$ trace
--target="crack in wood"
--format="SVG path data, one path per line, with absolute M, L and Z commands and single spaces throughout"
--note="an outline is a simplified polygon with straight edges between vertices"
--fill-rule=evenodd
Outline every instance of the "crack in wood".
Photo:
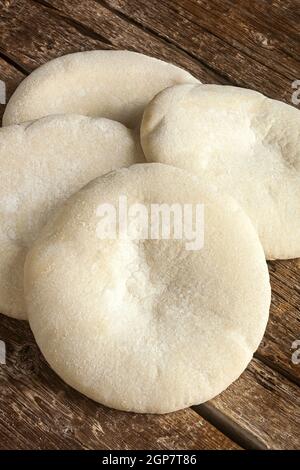
M 7 55 L 0 47 L 0 57 L 6 62 L 24 75 L 28 75 L 30 73 L 23 65 L 19 63 L 12 57 Z
M 101 41 L 103 44 L 109 46 L 109 48 L 113 48 L 112 43 L 106 38 L 100 34 L 96 32 L 82 23 L 60 12 L 60 10 L 43 0 L 29 0 L 34 3 L 38 4 L 45 8 L 49 10 L 55 15 L 56 15 L 60 18 L 70 26 L 76 28 L 81 34 L 93 39 Z
M 272 361 L 259 352 L 259 350 L 254 353 L 254 358 L 255 358 L 261 361 L 261 362 L 277 372 L 287 379 L 291 382 L 298 386 L 300 386 L 300 378 L 299 378 L 290 372 L 286 369 Z
M 266 450 L 267 446 L 258 438 L 252 434 L 248 431 L 244 429 L 211 404 L 208 402 L 203 404 L 194 406 L 191 408 L 195 411 L 206 420 L 209 422 L 225 435 L 238 444 L 241 448 L 249 450 Z

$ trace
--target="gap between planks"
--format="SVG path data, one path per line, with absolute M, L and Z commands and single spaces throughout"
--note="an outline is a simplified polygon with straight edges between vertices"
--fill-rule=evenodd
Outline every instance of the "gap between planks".
M 291 373 L 290 373 L 286 370 L 285 370 L 277 364 L 265 357 L 257 350 L 254 354 L 254 358 L 258 359 L 261 362 L 272 369 L 277 372 L 282 376 L 284 377 L 292 383 L 300 387 L 300 379 Z
M 1 45 L 0 48 L 0 58 L 3 59 L 6 63 L 14 68 L 19 72 L 26 76 L 30 74 L 30 70 L 27 70 L 24 66 L 20 64 L 14 59 L 10 57 L 4 52 L 1 49 Z
M 95 32 L 94 30 L 90 28 L 86 25 L 65 14 L 57 8 L 49 3 L 45 0 L 29 0 L 34 3 L 38 4 L 45 8 L 46 8 L 52 12 L 52 14 L 65 21 L 66 23 L 75 28 L 82 34 L 88 36 L 89 38 L 102 41 L 105 44 L 107 44 L 108 48 L 113 48 L 113 44 L 105 37 L 99 33 Z
M 267 446 L 251 433 L 236 423 L 219 410 L 208 402 L 200 405 L 196 405 L 191 407 L 192 409 L 221 432 L 242 448 L 246 450 L 267 450 Z

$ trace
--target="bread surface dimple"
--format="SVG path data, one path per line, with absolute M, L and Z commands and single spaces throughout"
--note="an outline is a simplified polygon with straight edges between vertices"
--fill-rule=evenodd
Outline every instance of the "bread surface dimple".
M 30 324 L 38 344 L 50 365 L 67 383 L 96 401 L 115 408 L 129 411 L 163 413 L 206 401 L 222 391 L 241 374 L 257 348 L 265 330 L 270 302 L 270 285 L 263 250 L 250 221 L 235 201 L 207 187 L 199 179 L 180 169 L 160 164 L 143 164 L 115 171 L 94 181 L 71 198 L 44 229 L 28 255 L 25 270 L 25 289 Z M 129 204 L 139 203 L 148 206 L 152 204 L 204 204 L 204 246 L 201 250 L 187 251 L 184 240 L 99 239 L 97 233 L 99 204 L 118 204 L 118 197 L 126 194 Z

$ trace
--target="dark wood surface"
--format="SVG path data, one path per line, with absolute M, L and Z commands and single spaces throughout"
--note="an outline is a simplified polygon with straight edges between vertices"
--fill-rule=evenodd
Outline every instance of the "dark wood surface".
M 102 407 L 69 388 L 53 373 L 41 357 L 26 323 L 0 316 L 0 338 L 7 343 L 7 364 L 0 366 L 0 448 L 45 448 L 134 449 L 138 448 L 161 449 L 227 449 L 248 448 L 271 449 L 296 449 L 300 447 L 300 366 L 292 363 L 292 342 L 300 337 L 300 260 L 269 262 L 273 293 L 270 319 L 265 336 L 251 364 L 238 381 L 211 402 L 165 416 L 150 416 L 122 413 Z M 71 52 L 92 49 L 130 49 L 167 60 L 185 68 L 205 83 L 233 84 L 254 89 L 291 104 L 292 82 L 300 77 L 300 0 L 134 0 L 0 0 L 0 79 L 6 81 L 8 98 L 24 77 L 38 66 L 50 59 Z M 4 106 L 0 104 L 0 113 L 3 114 Z

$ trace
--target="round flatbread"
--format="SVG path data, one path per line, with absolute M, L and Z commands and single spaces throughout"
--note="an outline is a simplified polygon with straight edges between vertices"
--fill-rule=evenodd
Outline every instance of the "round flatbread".
M 3 125 L 14 124 L 39 118 L 50 114 L 67 113 L 73 113 L 91 116 L 100 116 L 118 121 L 129 127 L 138 126 L 146 104 L 160 91 L 166 87 L 181 83 L 200 83 L 194 77 L 182 69 L 168 63 L 141 54 L 128 51 L 86 51 L 67 55 L 51 61 L 41 66 L 22 82 L 11 98 L 6 108 L 3 119 Z
M 284 259 L 300 257 L 300 111 L 287 104 L 267 98 L 261 94 L 253 91 L 229 86 L 205 85 L 198 86 L 188 85 L 180 85 L 168 89 L 157 95 L 147 108 L 144 115 L 141 132 L 142 144 L 147 161 L 167 163 L 193 172 L 200 175 L 207 181 L 212 181 L 222 191 L 226 192 L 235 198 L 250 217 L 259 235 L 268 259 Z
M 52 212 L 66 199 L 94 178 L 116 168 L 138 162 L 143 158 L 139 146 L 136 142 L 132 132 L 119 123 L 105 119 L 98 119 L 72 115 L 46 117 L 35 122 L 0 129 L 0 176 L 1 180 L 0 191 L 0 312 L 16 318 L 26 319 L 23 291 L 23 267 L 27 251 Z
M 70 385 L 89 397 L 108 406 L 127 411 L 158 413 L 166 413 L 208 400 L 223 390 L 243 372 L 260 342 L 266 326 L 270 301 L 269 278 L 263 251 L 256 232 L 248 218 L 231 198 L 224 197 L 201 185 L 199 180 L 183 170 L 161 164 L 145 164 L 115 171 L 95 180 L 67 201 L 44 230 L 27 256 L 25 268 L 25 290 L 30 325 L 41 350 L 51 367 Z M 106 237 L 100 237 L 103 218 L 102 208 L 115 207 L 120 219 L 120 198 L 126 195 L 129 226 L 141 227 L 140 217 L 134 218 L 143 206 L 149 213 L 161 204 L 195 208 L 204 204 L 204 246 L 200 249 L 187 249 L 186 240 L 191 240 L 188 235 L 182 238 L 139 239 L 128 235 L 123 226 L 125 216 L 121 217 L 122 225 L 115 240 L 109 230 Z M 171 233 L 176 224 L 172 218 Z

